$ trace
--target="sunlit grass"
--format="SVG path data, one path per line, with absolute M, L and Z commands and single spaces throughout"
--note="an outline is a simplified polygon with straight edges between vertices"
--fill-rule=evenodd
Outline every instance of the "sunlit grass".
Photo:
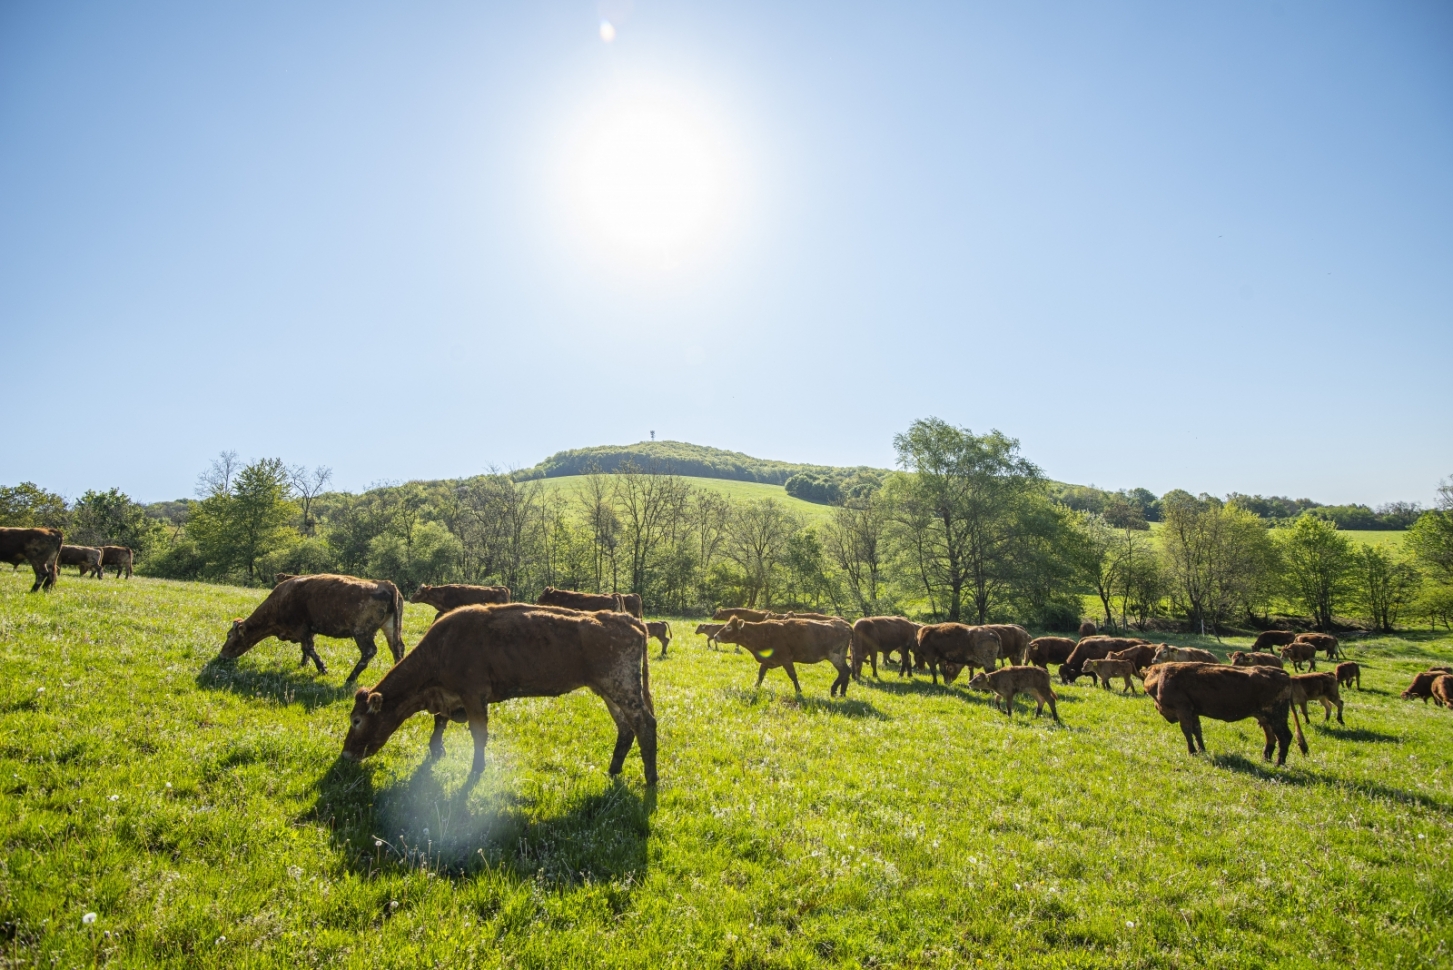
M 230 617 L 245 613 L 262 592 L 196 584 L 63 580 L 53 595 L 26 595 L 27 578 L 0 572 L 0 950 L 11 965 L 645 966 L 1066 966 L 1449 966 L 1453 929 L 1452 712 L 1396 698 L 1414 670 L 1453 657 L 1453 640 L 1422 637 L 1357 641 L 1365 691 L 1348 691 L 1345 729 L 1312 716 L 1311 754 L 1277 770 L 1261 763 L 1259 728 L 1207 722 L 1208 757 L 1193 758 L 1148 700 L 1082 686 L 1059 688 L 1064 725 L 991 711 L 986 696 L 886 676 L 829 702 L 827 665 L 805 668 L 800 702 L 779 670 L 759 693 L 746 655 L 710 651 L 678 621 L 670 658 L 650 665 L 661 733 L 661 787 L 651 796 L 634 751 L 619 783 L 605 777 L 614 733 L 603 705 L 588 693 L 495 706 L 487 772 L 468 789 L 468 733 L 451 726 L 444 762 L 425 764 L 428 718 L 416 718 L 362 768 L 337 761 L 350 696 L 341 683 L 357 651 L 350 641 L 319 640 L 329 676 L 298 669 L 298 647 L 267 641 L 230 668 L 210 664 Z M 416 644 L 433 611 L 410 606 L 405 640 Z

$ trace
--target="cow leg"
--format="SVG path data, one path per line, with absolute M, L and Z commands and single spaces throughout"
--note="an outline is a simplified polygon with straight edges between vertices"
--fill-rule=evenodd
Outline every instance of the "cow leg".
M 846 663 L 840 665 L 836 662 L 833 664 L 838 671 L 838 676 L 830 689 L 830 697 L 835 690 L 838 695 L 845 698 L 850 680 L 850 670 Z
M 1059 724 L 1060 720 L 1058 716 L 1055 696 L 1051 689 L 1045 699 L 1051 711 L 1053 719 Z
M 1263 716 L 1258 716 L 1257 720 L 1264 732 L 1264 742 L 1263 758 L 1268 761 L 1272 760 L 1272 756 L 1276 745 L 1276 737 L 1273 725 L 1271 719 Z
M 792 682 L 795 690 L 798 695 L 802 695 L 802 690 L 796 673 L 794 664 L 789 661 L 783 664 L 783 668 Z
M 306 632 L 302 639 L 302 659 L 300 666 L 304 665 L 310 657 L 313 661 L 319 674 L 326 674 L 326 668 L 315 648 L 314 635 L 310 632 Z M 357 677 L 357 671 L 353 676 Z
M 442 759 L 445 753 L 443 738 L 445 729 L 450 719 L 447 715 L 437 713 L 434 717 L 434 729 L 429 742 L 429 760 L 435 760 Z
M 608 698 L 602 697 L 617 727 L 617 738 L 608 771 L 608 775 L 615 776 L 621 773 L 625 759 L 636 738 L 636 732 L 622 708 Z
M 488 734 L 488 710 L 487 705 L 482 705 L 477 715 L 468 715 L 468 722 L 474 745 L 474 752 L 470 775 L 476 777 L 483 772 L 485 764 L 485 751 Z
M 344 683 L 353 683 L 367 667 L 377 652 L 374 634 L 370 632 L 367 636 L 359 635 L 354 638 L 360 650 L 360 659 Z
M 1197 742 L 1200 731 L 1199 718 L 1193 714 L 1182 714 L 1179 719 L 1179 723 L 1188 745 L 1188 753 L 1194 756 L 1197 752 Z
M 768 668 L 764 663 L 759 663 L 759 669 L 755 687 L 759 689 L 761 686 Z
M 32 561 L 32 567 L 35 577 L 34 582 L 31 588 L 30 592 L 35 592 L 41 589 L 50 579 L 49 567 L 44 564 L 37 564 Z
M 1004 705 L 1006 717 L 1012 718 L 1014 702 L 1017 692 L 1008 694 L 1004 699 Z

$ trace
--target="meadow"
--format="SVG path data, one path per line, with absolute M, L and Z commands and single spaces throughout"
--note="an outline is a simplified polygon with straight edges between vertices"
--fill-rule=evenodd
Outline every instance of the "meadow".
M 426 763 L 427 717 L 413 718 L 377 756 L 358 766 L 338 759 L 352 693 L 341 684 L 357 653 L 352 642 L 319 639 L 328 675 L 298 669 L 298 647 L 268 640 L 231 666 L 213 661 L 227 625 L 265 595 L 256 590 L 154 580 L 80 581 L 69 570 L 51 595 L 26 595 L 28 572 L 0 574 L 0 959 L 7 966 L 705 967 L 1275 967 L 1453 966 L 1453 712 L 1397 698 L 1414 671 L 1453 658 L 1453 638 L 1421 634 L 1355 640 L 1348 653 L 1365 666 L 1362 690 L 1346 692 L 1346 728 L 1313 710 L 1309 754 L 1278 770 L 1260 761 L 1261 733 L 1253 723 L 1206 722 L 1207 756 L 1192 757 L 1146 696 L 1059 686 L 1061 726 L 1021 706 L 1009 720 L 980 695 L 886 672 L 829 702 L 827 664 L 802 669 L 803 699 L 776 670 L 758 692 L 747 655 L 712 651 L 679 620 L 669 657 L 649 667 L 660 727 L 661 785 L 647 790 L 636 751 L 618 781 L 605 776 L 614 734 L 604 706 L 590 693 L 508 702 L 492 709 L 488 770 L 470 787 L 468 733 L 451 726 L 444 760 Z M 410 605 L 405 640 L 417 644 L 434 611 Z M 1246 642 L 1171 637 L 1224 652 Z M 383 675 L 379 659 L 362 681 Z
M 695 487 L 717 493 L 733 501 L 758 501 L 768 498 L 776 500 L 790 511 L 800 516 L 809 524 L 824 522 L 831 518 L 833 507 L 803 500 L 788 494 L 783 486 L 765 483 L 687 476 L 680 476 L 680 480 Z M 560 490 L 574 497 L 580 495 L 584 476 L 561 476 L 536 480 L 548 492 Z

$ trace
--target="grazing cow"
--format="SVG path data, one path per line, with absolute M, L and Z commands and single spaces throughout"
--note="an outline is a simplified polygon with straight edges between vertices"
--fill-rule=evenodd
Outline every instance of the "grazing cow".
M 1324 708 L 1324 720 L 1330 720 L 1332 710 L 1335 708 L 1339 724 L 1346 725 L 1343 716 L 1343 703 L 1341 699 L 1336 676 L 1331 673 L 1308 673 L 1293 675 L 1292 680 L 1292 702 L 1299 706 L 1304 720 L 1309 720 L 1306 703 L 1310 700 L 1320 701 Z
M 354 682 L 377 652 L 375 634 L 381 627 L 396 662 L 404 656 L 405 646 L 402 637 L 403 600 L 396 586 L 390 582 L 327 574 L 293 577 L 277 585 L 247 619 L 234 620 L 219 654 L 220 658 L 237 658 L 268 637 L 302 644 L 302 666 L 311 658 L 320 674 L 327 670 L 316 651 L 313 637 L 353 638 L 360 649 L 360 659 L 345 682 Z
M 648 638 L 655 637 L 661 645 L 660 659 L 666 658 L 669 645 L 672 638 L 672 632 L 669 623 L 664 621 L 651 621 L 646 623 Z
M 1432 684 L 1440 677 L 1447 675 L 1439 670 L 1428 670 L 1416 674 L 1410 686 L 1401 693 L 1400 697 L 1405 700 L 1422 698 L 1425 703 L 1432 696 Z
M 1291 631 L 1269 630 L 1259 634 L 1254 642 L 1252 650 L 1270 652 L 1272 648 L 1286 646 L 1296 641 L 1297 635 Z
M 1339 640 L 1336 636 L 1324 633 L 1303 633 L 1296 636 L 1296 642 L 1308 643 L 1314 646 L 1317 650 L 1325 653 L 1329 661 L 1337 658 L 1340 654 Z
M 1170 723 L 1179 723 L 1191 754 L 1205 751 L 1200 722 L 1201 716 L 1229 722 L 1253 717 L 1261 725 L 1265 737 L 1264 758 L 1270 760 L 1275 749 L 1278 765 L 1284 765 L 1292 734 L 1287 723 L 1289 709 L 1295 721 L 1299 746 L 1304 755 L 1308 752 L 1299 717 L 1291 702 L 1291 677 L 1282 670 L 1264 667 L 1245 668 L 1218 664 L 1170 663 L 1151 668 L 1155 677 L 1147 676 L 1146 686 L 1162 716 Z
M 1270 653 L 1234 651 L 1230 656 L 1230 662 L 1232 666 L 1243 667 L 1262 666 L 1279 668 L 1285 668 L 1282 658 Z
M 708 646 L 712 649 L 718 649 L 716 639 L 725 625 L 724 623 L 702 623 L 697 625 L 695 632 L 698 635 L 706 635 Z M 741 652 L 738 646 L 734 652 Z
M 1453 674 L 1443 674 L 1434 680 L 1431 689 L 1431 696 L 1437 703 L 1446 708 L 1453 708 Z
M 898 651 L 900 658 L 900 677 L 909 677 L 913 650 L 917 642 L 917 633 L 920 625 L 903 617 L 893 616 L 862 617 L 853 624 L 853 637 L 850 654 L 850 666 L 854 680 L 861 680 L 861 672 L 864 661 L 870 662 L 874 678 L 878 677 L 878 657 L 880 653 L 886 664 L 892 651 Z
M 784 669 L 798 694 L 802 693 L 794 664 L 810 664 L 827 660 L 839 674 L 830 687 L 830 697 L 840 694 L 845 698 L 851 672 L 848 663 L 848 653 L 852 637 L 852 628 L 844 620 L 828 621 L 793 619 L 750 622 L 733 616 L 717 635 L 718 642 L 738 644 L 746 649 L 760 665 L 755 687 L 760 687 L 768 670 L 779 667 Z
M 999 635 L 991 628 L 950 622 L 923 626 L 918 630 L 915 654 L 918 664 L 927 666 L 936 685 L 941 665 L 946 684 L 951 684 L 963 667 L 969 667 L 971 675 L 975 666 L 990 670 L 996 669 L 1002 647 Z
M 1078 628 L 1078 634 L 1081 638 L 1085 637 L 1094 636 L 1098 633 L 1097 625 L 1092 621 L 1083 621 Z
M 617 594 L 595 594 L 559 589 L 547 586 L 537 600 L 537 605 L 549 605 L 589 612 L 604 610 L 614 610 L 627 612 L 639 619 L 643 619 L 642 601 L 638 593 Z M 617 606 L 615 596 L 621 599 L 621 607 Z
M 479 605 L 502 604 L 510 602 L 511 590 L 504 586 L 482 586 L 462 584 L 426 585 L 420 586 L 410 598 L 409 603 L 433 606 L 437 611 L 434 621 L 448 612 L 466 605 Z
M 769 617 L 768 612 L 747 608 L 718 608 L 713 615 L 713 620 L 728 621 L 733 618 L 737 617 L 750 622 L 761 622 Z
M 1355 662 L 1348 661 L 1338 664 L 1335 669 L 1335 675 L 1340 686 L 1351 687 L 1355 681 L 1357 689 L 1360 690 L 1360 666 Z
M 102 547 L 102 560 L 103 574 L 106 567 L 115 567 L 117 579 L 122 577 L 123 569 L 127 580 L 133 577 L 133 552 L 129 547 L 108 545 Z
M 1025 663 L 1046 669 L 1050 663 L 1061 664 L 1067 661 L 1076 644 L 1075 640 L 1063 637 L 1045 636 L 1031 640 L 1025 652 Z
M 102 549 L 97 547 L 64 545 L 60 548 L 57 560 L 57 566 L 75 565 L 79 567 L 79 575 L 84 576 L 89 572 L 93 577 L 99 579 L 102 575 Z
M 1187 662 L 1220 663 L 1219 659 L 1211 652 L 1200 648 L 1188 647 L 1178 647 L 1167 644 L 1162 644 L 1157 648 L 1152 660 L 1152 664 L 1159 664 L 1177 662 Z
M 1009 665 L 1024 665 L 1025 655 L 1031 638 L 1025 628 L 1016 624 L 986 624 L 981 628 L 993 631 L 999 636 L 1001 644 L 999 659 L 1008 661 Z
M 1060 666 L 1058 673 L 1063 683 L 1073 684 L 1080 674 L 1084 661 L 1092 659 L 1104 659 L 1110 652 L 1124 650 L 1137 645 L 1144 645 L 1146 641 L 1136 638 L 1121 638 L 1105 636 L 1095 636 L 1081 639 L 1064 664 Z
M 63 536 L 61 530 L 50 528 L 15 528 L 5 527 L 0 529 L 0 561 L 17 566 L 22 562 L 29 563 L 36 578 L 30 591 L 49 590 L 55 583 L 58 576 L 57 560 L 63 543 Z
M 1154 662 L 1158 649 L 1155 645 L 1141 644 L 1116 651 L 1112 651 L 1107 654 L 1105 660 L 1124 660 L 1131 663 L 1137 676 Z
M 1107 658 L 1086 660 L 1082 667 L 1082 673 L 1088 674 L 1099 681 L 1103 689 L 1110 690 L 1110 680 L 1117 677 L 1123 678 L 1123 692 L 1133 693 L 1134 689 L 1132 678 L 1138 671 L 1133 662 L 1129 660 Z
M 968 685 L 971 689 L 994 692 L 996 708 L 1002 699 L 1004 712 L 1012 718 L 1014 698 L 1021 693 L 1034 697 L 1037 703 L 1036 717 L 1041 715 L 1045 705 L 1049 706 L 1052 716 L 1056 722 L 1060 721 L 1057 713 L 1056 696 L 1051 687 L 1047 670 L 1033 666 L 1011 666 L 981 673 L 972 677 Z
M 437 619 L 412 652 L 390 670 L 375 687 L 358 689 L 342 754 L 357 761 L 377 752 L 406 719 L 422 710 L 433 714 L 435 723 L 429 746 L 432 759 L 444 755 L 443 730 L 450 720 L 467 724 L 475 742 L 471 776 L 478 776 L 484 768 L 489 704 L 520 697 L 558 696 L 585 687 L 600 695 L 617 727 L 617 739 L 609 769 L 611 776 L 619 774 L 633 742 L 639 740 L 647 785 L 656 785 L 656 721 L 650 692 L 647 635 L 643 622 L 623 612 L 605 610 L 589 612 L 524 604 L 461 607 Z
M 1279 651 L 1283 659 L 1292 661 L 1295 670 L 1300 671 L 1302 663 L 1307 663 L 1310 670 L 1315 671 L 1316 667 L 1315 661 L 1318 649 L 1309 643 L 1301 642 L 1295 642 L 1282 647 Z

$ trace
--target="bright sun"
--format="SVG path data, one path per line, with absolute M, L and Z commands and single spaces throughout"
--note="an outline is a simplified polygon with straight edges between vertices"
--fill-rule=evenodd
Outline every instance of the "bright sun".
M 614 101 L 590 118 L 574 158 L 574 205 L 593 237 L 613 251 L 639 258 L 673 261 L 709 239 L 723 218 L 727 185 L 721 145 L 699 113 L 686 103 L 667 98 L 639 95 Z

